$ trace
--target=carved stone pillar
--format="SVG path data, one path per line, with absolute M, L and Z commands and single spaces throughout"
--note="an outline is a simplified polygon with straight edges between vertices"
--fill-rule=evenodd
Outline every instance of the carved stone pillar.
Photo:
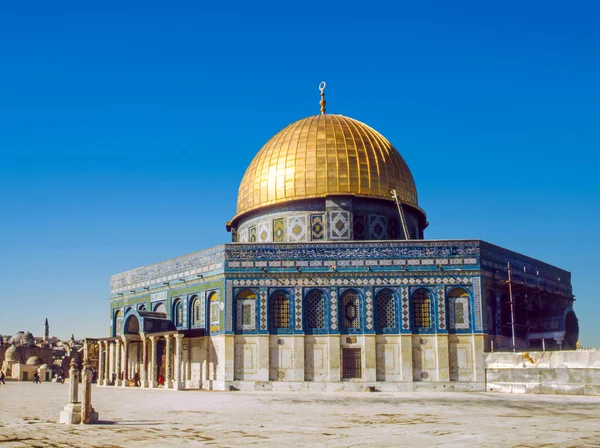
M 128 366 L 129 362 L 129 341 L 125 339 L 123 340 L 122 361 L 122 369 L 123 375 L 121 387 L 129 387 L 129 370 Z
M 98 419 L 98 413 L 93 409 L 91 400 L 92 394 L 92 369 L 88 358 L 85 358 L 83 365 L 82 392 L 81 419 L 81 423 L 86 424 L 97 423 Z
M 121 379 L 122 379 L 121 360 L 121 341 L 116 339 L 115 344 L 115 369 L 116 377 L 115 386 L 120 386 L 122 382 Z
M 149 387 L 154 388 L 157 386 L 156 381 L 156 336 L 150 336 L 151 348 L 150 365 L 148 370 L 149 376 Z
M 182 372 L 181 366 L 182 362 L 182 343 L 183 335 L 179 334 L 176 334 L 175 337 L 176 344 L 175 349 L 175 355 L 174 378 L 174 382 L 173 387 L 176 391 L 183 387 Z
M 141 387 L 148 387 L 148 371 L 147 342 L 147 338 L 142 334 L 142 364 L 140 369 L 141 381 Z
M 105 365 L 104 356 L 104 348 L 102 340 L 97 342 L 98 348 L 98 367 L 97 384 L 99 385 L 103 385 L 104 379 L 104 363 Z
M 171 386 L 171 335 L 165 335 L 166 346 L 165 351 L 166 363 L 165 372 L 164 385 L 165 389 L 170 388 Z

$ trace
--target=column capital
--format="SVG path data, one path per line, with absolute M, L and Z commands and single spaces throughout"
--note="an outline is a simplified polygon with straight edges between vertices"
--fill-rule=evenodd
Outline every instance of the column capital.
M 176 334 L 174 335 L 173 335 L 177 341 L 181 341 L 184 337 L 184 335 L 182 334 Z

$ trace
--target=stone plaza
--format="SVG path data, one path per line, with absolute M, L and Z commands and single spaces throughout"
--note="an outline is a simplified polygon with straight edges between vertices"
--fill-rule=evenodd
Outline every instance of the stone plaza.
M 0 446 L 5 447 L 89 447 L 220 446 L 475 446 L 482 447 L 509 446 L 532 447 L 600 446 L 600 397 L 485 393 L 449 393 L 424 391 L 416 393 L 324 393 L 187 391 L 178 393 L 162 389 L 109 388 L 93 386 L 93 402 L 101 417 L 98 425 L 61 425 L 56 422 L 68 393 L 68 384 L 10 382 L 0 388 Z

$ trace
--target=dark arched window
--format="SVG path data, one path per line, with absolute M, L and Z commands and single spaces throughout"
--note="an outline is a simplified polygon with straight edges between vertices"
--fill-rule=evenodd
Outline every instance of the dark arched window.
M 175 304 L 173 310 L 174 323 L 176 327 L 182 326 L 183 324 L 183 307 L 182 303 L 179 299 Z
M 142 303 L 143 304 L 138 304 L 137 310 L 138 309 L 140 311 L 145 311 L 146 309 L 146 305 Z
M 393 329 L 397 327 L 396 322 L 396 304 L 395 295 L 393 291 L 389 289 L 383 289 L 377 294 L 376 299 L 377 327 L 378 331 Z
M 325 297 L 323 292 L 317 289 L 311 289 L 305 296 L 304 302 L 305 318 L 305 332 L 309 333 L 315 330 L 325 330 Z
M 291 329 L 290 308 L 290 297 L 288 293 L 282 290 L 278 290 L 271 295 L 271 321 L 273 329 Z
M 360 319 L 360 297 L 358 292 L 354 290 L 348 290 L 342 295 L 341 300 L 342 305 L 340 310 L 344 329 L 349 330 L 357 330 L 361 328 Z
M 413 321 L 416 328 L 431 328 L 432 324 L 431 313 L 431 297 L 429 291 L 425 289 L 419 289 L 413 293 L 412 297 L 414 318 Z

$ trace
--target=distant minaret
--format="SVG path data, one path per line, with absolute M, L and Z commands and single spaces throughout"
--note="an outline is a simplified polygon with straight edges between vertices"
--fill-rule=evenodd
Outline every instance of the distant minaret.
M 44 337 L 43 339 L 46 343 L 49 339 L 49 325 L 48 320 L 46 317 L 44 328 Z

